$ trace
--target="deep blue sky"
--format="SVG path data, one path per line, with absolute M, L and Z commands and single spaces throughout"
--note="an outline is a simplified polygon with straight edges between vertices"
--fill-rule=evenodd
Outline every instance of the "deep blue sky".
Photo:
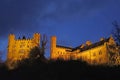
M 116 20 L 120 23 L 120 0 L 0 0 L 0 52 L 4 54 L 3 57 L 4 60 L 6 56 L 6 50 L 7 46 L 8 36 L 9 33 L 13 33 L 16 34 L 17 38 L 19 36 L 26 35 L 27 37 L 32 36 L 34 32 L 38 32 L 42 34 L 46 34 L 48 36 L 49 42 L 50 40 L 50 36 L 55 35 L 57 36 L 58 40 L 58 44 L 69 46 L 73 46 L 74 47 L 79 45 L 83 43 L 85 43 L 85 41 L 89 40 L 93 42 L 100 41 L 98 40 L 102 37 L 109 37 L 113 28 L 112 23 L 115 19 Z M 47 53 L 47 57 L 49 57 L 48 51 Z

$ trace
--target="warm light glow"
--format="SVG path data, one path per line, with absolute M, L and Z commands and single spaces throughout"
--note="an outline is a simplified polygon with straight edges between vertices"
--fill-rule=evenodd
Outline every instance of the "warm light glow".
M 27 39 L 24 37 L 20 39 L 21 38 L 17 39 L 16 39 L 14 34 L 10 34 L 9 36 L 8 49 L 7 61 L 7 65 L 10 67 L 12 67 L 12 64 L 18 61 L 23 59 L 28 58 L 30 52 L 32 48 L 35 48 L 33 47 L 38 46 L 39 48 L 40 42 L 40 34 L 36 33 L 32 36 L 34 37 L 30 39 Z
M 101 40 L 97 43 L 93 43 L 93 45 L 90 41 L 86 41 L 85 46 L 83 43 L 80 47 L 79 45 L 79 48 L 73 49 L 75 48 L 70 48 L 62 46 L 57 46 L 56 41 L 56 37 L 54 36 L 52 37 L 51 38 L 51 54 L 50 52 L 51 56 L 51 59 L 57 60 L 58 59 L 69 60 L 73 59 L 71 60 L 80 60 L 85 61 L 90 64 L 96 64 L 94 65 L 105 64 L 111 64 L 110 61 L 111 63 L 110 59 L 110 55 L 109 51 L 113 49 L 109 48 L 108 50 L 108 46 L 113 46 L 117 47 L 115 42 L 112 36 L 109 37 L 111 38 L 105 39 L 107 40 L 103 39 L 102 40 L 100 39 Z M 119 50 L 118 52 L 115 48 L 114 50 L 115 54 L 118 54 L 119 52 Z M 120 62 L 120 58 L 119 60 L 116 61 Z M 116 63 L 119 64 L 120 64 L 120 63 Z

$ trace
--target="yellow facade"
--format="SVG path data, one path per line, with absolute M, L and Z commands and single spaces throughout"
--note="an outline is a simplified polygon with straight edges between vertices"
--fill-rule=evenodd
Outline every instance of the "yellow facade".
M 100 41 L 99 41 L 95 43 L 89 42 L 91 41 L 86 41 L 86 43 L 74 48 L 70 47 L 63 46 L 59 45 L 57 45 L 57 40 L 56 36 L 52 36 L 51 39 L 50 46 L 51 44 L 50 49 L 50 59 L 57 60 L 57 59 L 68 60 L 81 60 L 87 62 L 89 64 L 97 64 L 95 65 L 102 64 L 107 64 L 111 63 L 120 64 L 120 59 L 119 52 L 120 52 L 112 36 L 111 36 L 108 38 L 107 39 L 101 38 Z M 37 47 L 39 47 L 40 43 L 40 35 L 39 33 L 35 33 L 31 39 L 26 39 L 25 37 L 17 39 L 16 38 L 14 34 L 10 34 L 8 40 L 8 46 L 7 51 L 8 51 L 7 58 L 7 62 L 8 62 L 7 64 L 10 68 L 11 66 L 14 62 L 16 62 L 26 58 L 29 58 L 29 54 L 32 48 Z M 116 59 L 116 62 L 115 62 L 111 59 Z M 112 55 L 114 56 L 111 56 Z M 14 68 L 14 65 L 13 66 Z
M 52 36 L 52 38 L 51 38 L 51 44 L 50 44 L 51 46 L 50 46 L 50 58 L 56 60 L 56 59 L 63 59 L 66 60 L 70 58 L 70 54 L 67 51 L 71 50 L 72 48 L 69 48 L 69 47 L 63 47 L 56 44 L 56 36 Z M 66 50 L 68 50 L 66 51 Z
M 75 48 L 73 48 L 62 46 L 56 44 L 56 36 L 52 36 L 51 39 L 51 50 L 50 54 L 51 54 L 50 58 L 54 60 L 60 59 L 67 60 L 72 60 L 70 59 L 75 60 L 80 60 L 85 61 L 90 64 L 97 64 L 95 65 L 102 64 L 108 64 L 109 62 L 109 58 L 110 56 L 109 51 L 113 49 L 109 48 L 109 46 L 116 46 L 116 44 L 112 36 L 111 36 L 107 39 L 101 38 L 100 41 L 92 44 L 90 41 L 87 41 L 86 44 L 83 44 Z
M 40 43 L 40 34 L 39 33 L 35 33 L 33 36 L 33 38 L 29 39 L 27 39 L 24 37 L 20 39 L 16 39 L 14 34 L 10 34 L 8 40 L 8 46 L 7 50 L 8 48 L 7 52 L 8 50 L 7 55 L 7 60 L 9 63 L 10 64 L 17 61 L 27 58 L 28 58 L 30 52 L 32 48 L 37 47 L 35 46 L 39 47 Z
M 86 50 L 82 52 L 79 52 L 77 55 L 77 59 L 80 59 L 89 63 L 90 64 L 105 64 L 109 61 L 109 57 L 108 56 L 110 55 L 107 54 L 107 50 L 105 42 L 103 45 L 93 48 L 89 50 Z

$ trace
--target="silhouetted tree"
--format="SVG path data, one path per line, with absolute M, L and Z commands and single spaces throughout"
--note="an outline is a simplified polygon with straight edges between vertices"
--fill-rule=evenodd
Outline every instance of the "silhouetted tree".
M 48 37 L 44 34 L 41 38 L 41 43 L 40 47 L 42 55 L 46 54 L 45 53 L 46 46 L 48 41 L 47 38 Z
M 112 31 L 113 37 L 114 37 L 116 42 L 117 42 L 118 45 L 120 45 L 120 26 L 117 21 L 115 21 L 112 23 L 114 27 L 113 33 Z
M 30 59 L 35 59 L 41 56 L 40 49 L 39 47 L 35 47 L 31 49 L 29 56 Z
M 44 55 L 45 55 L 45 51 L 47 42 L 47 37 L 48 36 L 45 35 L 41 36 L 41 39 L 40 46 L 33 47 L 30 52 L 29 54 L 29 58 L 27 59 L 21 60 L 23 61 L 18 62 L 18 66 L 24 65 L 23 66 L 27 65 L 28 66 L 38 64 L 42 62 L 47 62 L 47 60 Z
M 0 52 L 0 63 L 2 63 L 2 55 L 3 55 L 1 51 Z
M 37 46 L 32 49 L 29 56 L 31 57 L 29 58 L 34 58 L 34 59 L 38 58 L 42 59 L 40 58 L 45 58 L 44 54 L 45 56 L 46 45 L 48 41 L 47 38 L 48 37 L 44 34 L 45 35 L 41 36 L 41 40 L 39 48 L 38 46 Z

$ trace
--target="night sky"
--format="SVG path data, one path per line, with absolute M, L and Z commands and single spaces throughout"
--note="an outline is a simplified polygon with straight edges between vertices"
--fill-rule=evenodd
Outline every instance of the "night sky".
M 50 41 L 50 36 L 55 35 L 57 36 L 57 43 L 62 45 L 75 47 L 80 45 L 80 44 L 84 43 L 88 40 L 92 41 L 93 43 L 97 41 L 102 37 L 106 37 L 105 38 L 109 37 L 112 31 L 113 27 L 112 23 L 115 19 L 116 20 L 120 23 L 120 0 L 0 0 L 0 53 L 4 53 L 3 57 L 4 61 L 6 59 L 8 36 L 10 33 L 14 33 L 17 37 L 17 39 L 20 35 L 22 37 L 24 35 L 28 37 L 32 37 L 33 33 L 38 32 L 41 34 L 46 34 L 48 38 L 48 44 Z M 47 49 L 46 56 L 49 57 L 49 45 L 47 47 Z

